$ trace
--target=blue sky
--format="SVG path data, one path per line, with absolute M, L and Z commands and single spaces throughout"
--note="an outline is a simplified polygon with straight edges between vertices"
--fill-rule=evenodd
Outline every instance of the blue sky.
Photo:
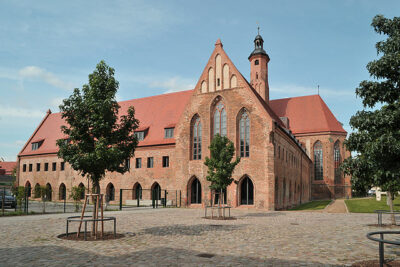
M 44 116 L 47 109 L 57 112 L 62 99 L 70 95 L 73 88 L 82 86 L 99 61 L 103 59 L 116 70 L 116 77 L 120 84 L 118 101 L 193 88 L 202 72 L 218 38 L 221 38 L 225 50 L 239 70 L 248 79 L 250 66 L 247 58 L 252 50 L 258 22 L 265 42 L 264 47 L 271 59 L 269 66 L 270 99 L 315 94 L 320 84 L 320 94 L 348 132 L 350 116 L 363 107 L 353 92 L 361 80 L 370 79 L 365 67 L 368 62 L 377 57 L 375 43 L 383 38 L 375 33 L 370 25 L 374 15 L 381 14 L 390 17 L 399 16 L 400 1 L 195 1 L 5 1 L 0 2 L 0 159 L 13 160 Z

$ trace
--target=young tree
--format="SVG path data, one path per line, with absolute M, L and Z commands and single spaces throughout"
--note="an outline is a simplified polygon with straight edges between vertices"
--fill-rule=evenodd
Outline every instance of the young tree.
M 363 185 L 379 186 L 383 191 L 387 191 L 390 209 L 393 212 L 393 200 L 395 192 L 400 191 L 400 18 L 387 19 L 381 15 L 373 17 L 372 26 L 377 33 L 386 35 L 387 39 L 376 44 L 377 52 L 381 57 L 368 63 L 367 68 L 374 81 L 362 81 L 356 90 L 356 94 L 362 98 L 364 109 L 356 113 L 350 120 L 350 126 L 357 131 L 349 135 L 346 145 L 349 150 L 357 152 L 357 156 L 346 159 L 342 166 L 345 173 L 352 175 L 353 182 L 358 182 L 357 179 L 361 179 Z M 396 222 L 393 214 L 392 223 Z
M 106 65 L 105 61 L 101 61 L 96 67 L 95 71 L 89 75 L 89 83 L 82 86 L 81 92 L 77 87 L 69 98 L 64 100 L 60 108 L 62 116 L 68 125 L 60 127 L 62 131 L 68 139 L 61 139 L 56 142 L 59 147 L 58 156 L 70 164 L 73 169 L 77 171 L 83 176 L 87 176 L 92 182 L 94 188 L 99 188 L 99 182 L 104 176 L 106 171 L 123 173 L 127 171 L 127 167 L 123 163 L 134 155 L 134 152 L 138 142 L 134 135 L 134 131 L 138 126 L 138 121 L 135 117 L 134 107 L 130 107 L 124 115 L 119 114 L 119 105 L 116 100 L 116 93 L 120 84 L 114 79 L 114 69 Z
M 71 189 L 71 192 L 69 197 L 73 199 L 74 200 L 75 208 L 75 212 L 78 212 L 79 210 L 79 206 L 81 199 L 82 194 L 84 193 L 85 189 L 84 187 L 73 186 Z
M 208 167 L 208 174 L 206 179 L 211 182 L 210 189 L 221 193 L 218 202 L 219 206 L 220 206 L 222 195 L 222 190 L 226 189 L 233 181 L 232 174 L 236 165 L 240 162 L 240 158 L 238 157 L 232 162 L 233 157 L 235 151 L 233 142 L 226 137 L 218 134 L 213 137 L 213 138 L 211 143 L 209 147 L 211 155 L 210 159 L 206 156 L 204 164 Z

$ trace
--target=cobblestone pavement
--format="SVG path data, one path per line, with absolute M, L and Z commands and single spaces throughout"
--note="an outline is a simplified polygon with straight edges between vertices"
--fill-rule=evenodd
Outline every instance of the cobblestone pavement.
M 154 210 L 150 209 L 115 212 L 108 212 L 107 215 L 117 216 L 117 231 L 126 235 L 123 239 L 89 242 L 79 241 L 69 241 L 58 239 L 57 235 L 65 232 L 65 218 L 71 214 L 38 215 L 19 217 L 0 217 L 0 266 L 120 266 L 124 265 L 133 266 L 199 266 L 231 265 L 265 266 L 340 266 L 363 260 L 378 258 L 378 244 L 366 238 L 366 233 L 379 228 L 370 225 L 377 223 L 376 214 L 339 214 L 303 212 L 269 212 L 234 209 L 231 214 L 238 220 L 220 221 L 203 219 L 203 209 L 186 209 L 170 208 Z M 386 245 L 385 253 L 387 258 L 400 258 L 400 249 Z M 198 256 L 200 254 L 212 254 L 210 258 Z M 106 225 L 106 229 L 111 230 L 113 225 Z

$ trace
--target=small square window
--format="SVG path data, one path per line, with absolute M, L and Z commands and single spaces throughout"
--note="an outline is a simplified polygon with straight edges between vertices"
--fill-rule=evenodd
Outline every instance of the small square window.
M 152 157 L 148 157 L 147 160 L 147 168 L 153 168 L 154 162 L 154 158 Z
M 259 60 L 255 60 L 255 65 L 259 65 Z
M 169 156 L 163 156 L 162 160 L 163 159 L 162 163 L 163 161 L 163 167 L 166 168 L 164 167 L 169 167 Z
M 52 165 L 52 171 L 56 171 L 56 164 L 57 166 L 56 162 L 53 162 Z
M 174 134 L 174 128 L 165 128 L 165 137 L 163 138 L 173 138 Z
M 26 171 L 27 168 L 25 167 L 27 167 L 26 164 L 23 164 L 23 172 L 27 172 Z
M 135 163 L 136 167 L 135 165 L 136 168 L 141 168 L 142 166 L 142 159 L 140 158 L 136 158 L 136 165 Z
M 40 163 L 37 163 L 36 166 L 36 171 L 39 172 L 40 170 Z
M 49 163 L 45 163 L 44 166 L 44 171 L 48 171 Z
M 60 167 L 61 171 L 64 171 L 65 167 L 65 162 L 61 162 Z
M 32 164 L 29 164 L 29 172 L 32 172 L 33 166 Z

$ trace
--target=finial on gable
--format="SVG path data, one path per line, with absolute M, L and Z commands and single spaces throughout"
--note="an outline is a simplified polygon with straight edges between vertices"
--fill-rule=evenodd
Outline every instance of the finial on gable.
M 223 47 L 223 45 L 220 39 L 219 37 L 215 44 L 215 46 L 219 46 L 218 45 L 222 47 Z
M 49 110 L 45 113 L 50 114 L 52 113 L 50 109 L 47 109 Z

